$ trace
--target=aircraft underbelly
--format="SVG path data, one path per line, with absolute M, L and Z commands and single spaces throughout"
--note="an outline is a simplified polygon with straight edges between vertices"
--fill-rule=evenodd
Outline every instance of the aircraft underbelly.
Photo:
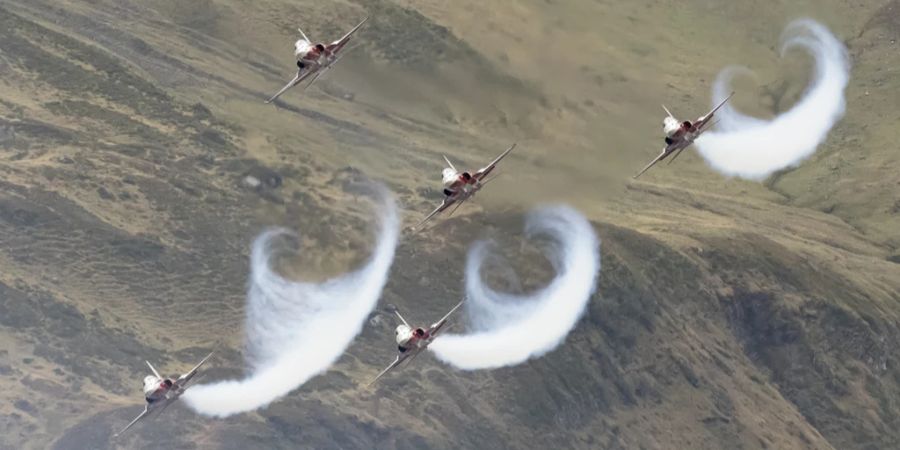
M 166 396 L 167 391 L 162 389 L 157 389 L 145 395 L 146 400 L 151 403 L 164 399 Z

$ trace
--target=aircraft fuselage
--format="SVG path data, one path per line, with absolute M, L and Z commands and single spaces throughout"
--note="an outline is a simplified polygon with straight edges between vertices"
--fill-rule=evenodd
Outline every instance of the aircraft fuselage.
M 450 195 L 457 192 L 460 189 L 468 185 L 475 185 L 478 181 L 468 172 L 464 172 L 460 173 L 451 168 L 445 168 L 442 172 L 442 184 L 445 195 Z
M 671 116 L 666 116 L 663 121 L 663 127 L 666 139 L 666 143 L 670 145 L 676 143 L 686 146 L 691 144 L 698 134 L 697 129 L 692 122 L 688 121 L 679 122 L 678 119 Z M 672 151 L 677 150 L 677 147 L 671 147 Z
M 318 43 L 314 45 L 303 39 L 301 39 L 295 42 L 295 56 L 298 62 L 321 64 L 332 56 L 325 45 L 321 43 Z
M 398 347 L 402 353 L 412 349 L 421 347 L 424 343 L 426 346 L 430 338 L 430 337 L 427 331 L 422 328 L 412 328 L 404 324 L 396 326 L 396 340 Z
M 161 379 L 153 375 L 147 375 L 143 381 L 143 393 L 148 403 L 152 403 L 166 397 L 174 385 L 173 381 L 169 379 Z

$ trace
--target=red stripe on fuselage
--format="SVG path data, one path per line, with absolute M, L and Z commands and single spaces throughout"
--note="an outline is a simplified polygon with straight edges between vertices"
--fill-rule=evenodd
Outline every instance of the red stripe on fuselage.
M 470 177 L 468 181 L 466 180 L 462 174 L 460 174 L 458 178 L 458 182 L 464 185 L 469 184 L 473 184 L 477 181 L 475 177 L 470 175 Z

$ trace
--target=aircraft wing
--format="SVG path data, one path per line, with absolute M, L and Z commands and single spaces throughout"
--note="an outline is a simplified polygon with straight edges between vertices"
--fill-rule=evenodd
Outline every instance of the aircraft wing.
M 282 88 L 272 96 L 272 97 L 265 101 L 266 105 L 274 101 L 288 90 L 300 83 L 311 75 L 315 71 L 309 69 L 298 71 L 297 75 L 291 80 Z
M 375 377 L 366 387 L 368 388 L 384 375 L 399 365 L 409 357 L 413 352 L 400 353 L 402 354 L 397 355 L 396 359 L 386 368 Z
M 188 372 L 180 376 L 177 381 L 177 384 L 184 388 L 190 380 L 194 377 L 201 366 L 212 356 L 214 352 L 210 352 L 207 356 L 202 359 L 197 365 Z
M 688 146 L 683 146 L 674 151 L 674 155 L 672 157 L 668 162 L 667 165 L 671 165 L 678 157 L 687 147 Z
M 147 415 L 150 411 L 149 406 L 145 406 L 145 410 L 134 419 L 124 428 L 120 431 L 113 436 L 117 437 L 125 432 L 130 428 L 136 423 Z
M 636 179 L 653 166 L 658 162 L 664 159 L 670 152 L 674 150 L 674 146 L 670 145 L 667 145 L 658 156 L 654 159 L 640 171 L 640 172 L 633 176 L 633 179 Z
M 445 198 L 441 204 L 412 228 L 417 229 L 423 225 L 433 217 L 449 208 L 452 205 L 457 202 L 457 196 Z
M 327 49 L 332 52 L 337 52 L 341 50 L 347 43 L 351 37 L 368 19 L 368 17 L 366 17 L 356 26 L 341 38 L 328 45 Z
M 429 330 L 429 335 L 433 336 L 437 334 L 443 327 L 446 323 L 449 318 L 455 311 L 461 307 L 465 300 L 463 300 L 455 306 L 443 317 L 439 321 L 432 324 Z
M 481 169 L 476 172 L 473 176 L 478 180 L 480 180 L 488 175 L 503 158 L 505 157 L 516 147 L 517 143 L 513 143 L 511 146 L 495 159 L 488 165 Z
M 163 402 L 161 407 L 157 408 L 157 412 L 154 414 L 153 419 L 157 418 L 173 403 L 179 398 L 181 394 L 180 393 L 175 396 L 170 398 L 166 398 Z M 182 394 L 185 391 L 181 391 Z
M 705 126 L 718 110 L 728 102 L 735 92 L 733 90 L 724 100 L 717 105 L 708 113 L 697 120 L 693 125 L 699 129 L 701 129 Z

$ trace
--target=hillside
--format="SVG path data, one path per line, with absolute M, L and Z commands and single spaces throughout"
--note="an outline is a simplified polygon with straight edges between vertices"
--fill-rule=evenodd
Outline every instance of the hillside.
M 0 299 L 0 448 L 840 448 L 890 448 L 900 441 L 900 327 L 900 157 L 895 145 L 900 63 L 898 1 L 740 2 L 711 6 L 707 1 L 571 2 L 348 0 L 326 4 L 311 1 L 171 0 L 3 0 L 0 4 Z M 364 258 L 369 248 L 366 205 L 342 188 L 346 179 L 363 176 L 383 181 L 397 194 L 411 225 L 438 201 L 437 180 L 444 153 L 467 165 L 480 166 L 514 141 L 520 142 L 497 182 L 454 216 L 423 233 L 404 235 L 381 303 L 362 333 L 334 368 L 265 410 L 221 420 L 200 417 L 179 404 L 115 442 L 110 436 L 140 411 L 139 381 L 147 358 L 166 374 L 183 371 L 215 345 L 219 350 L 205 378 L 237 377 L 243 370 L 241 330 L 250 240 L 264 228 L 278 224 L 300 230 L 304 251 L 294 268 L 307 280 L 341 273 Z M 429 355 L 369 391 L 361 387 L 394 357 L 392 304 L 425 321 L 461 298 L 465 251 L 478 238 L 495 237 L 519 272 L 546 280 L 547 263 L 526 258 L 531 247 L 520 245 L 522 213 L 544 202 L 567 202 L 587 214 L 603 242 L 600 285 L 585 316 L 557 351 L 517 367 L 467 373 L 442 365 Z M 845 117 L 810 161 L 758 183 L 722 178 L 691 152 L 633 182 L 629 177 L 658 152 L 661 101 L 683 115 L 698 114 L 708 106 L 710 82 L 722 67 L 737 62 L 755 69 L 757 80 L 741 80 L 735 102 L 742 110 L 767 117 L 799 97 L 809 76 L 807 59 L 779 60 L 777 38 L 789 18 L 807 15 L 821 21 L 847 44 L 853 64 Z M 290 92 L 275 106 L 261 102 L 290 78 L 296 25 L 314 39 L 331 40 L 365 16 L 371 17 L 351 54 L 306 93 Z

